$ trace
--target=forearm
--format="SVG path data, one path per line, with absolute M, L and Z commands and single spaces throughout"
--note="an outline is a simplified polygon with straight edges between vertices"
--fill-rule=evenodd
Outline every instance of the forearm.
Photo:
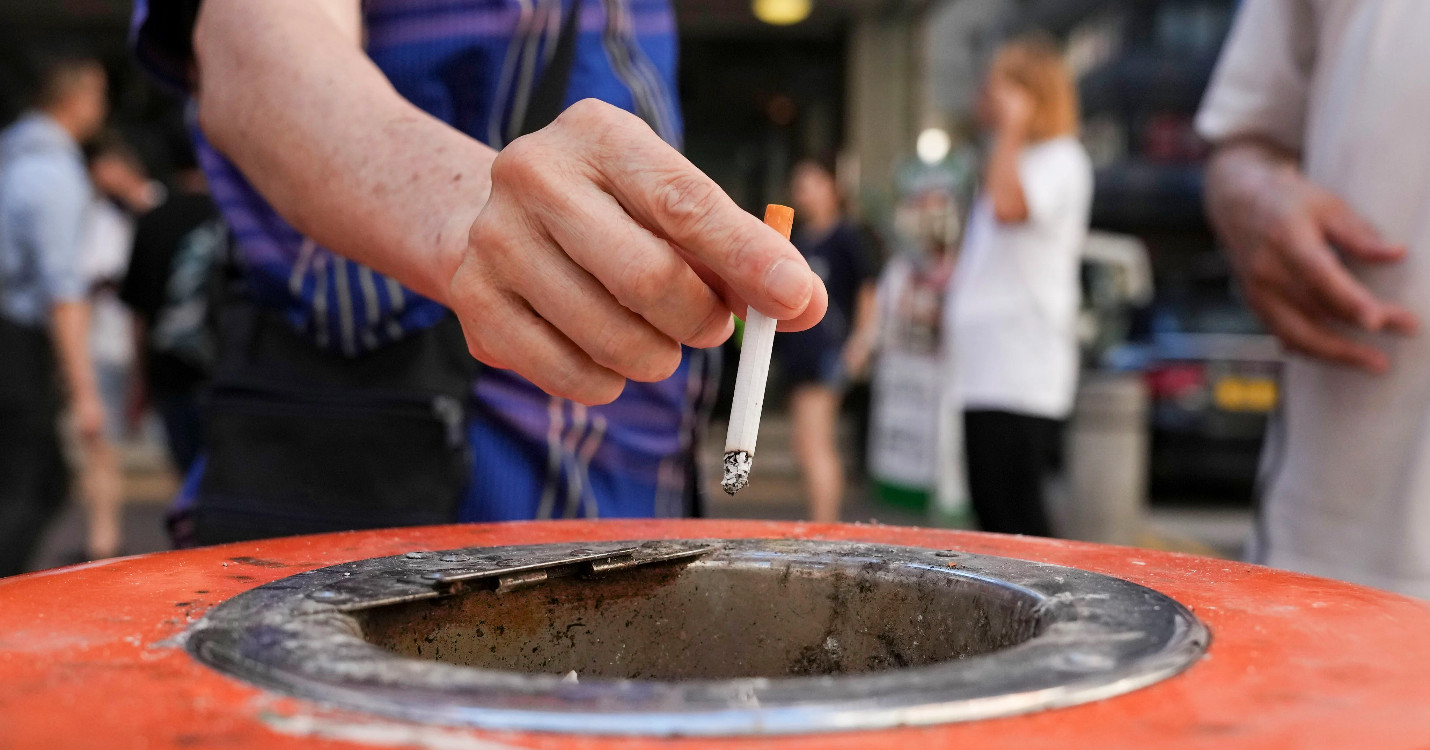
M 1017 134 L 1001 130 L 995 135 L 986 173 L 986 191 L 990 199 L 996 220 L 1003 223 L 1019 223 L 1027 220 L 1029 212 L 1018 169 L 1018 160 L 1026 139 Z
M 286 220 L 320 244 L 396 278 L 418 292 L 445 303 L 448 283 L 466 246 L 468 230 L 490 193 L 490 164 L 496 152 L 416 108 L 399 95 L 361 49 L 357 4 L 352 0 L 294 3 L 284 0 L 210 0 L 204 3 L 195 32 L 200 123 L 208 139 L 240 168 L 251 183 Z
M 859 289 L 856 301 L 854 319 L 850 341 L 852 345 L 871 347 L 876 334 L 878 322 L 877 287 L 872 283 L 866 283 Z
M 52 306 L 51 323 L 51 333 L 61 373 L 73 399 L 78 400 L 97 396 L 97 387 L 88 345 L 88 336 L 90 316 L 90 306 L 86 301 L 57 302 Z

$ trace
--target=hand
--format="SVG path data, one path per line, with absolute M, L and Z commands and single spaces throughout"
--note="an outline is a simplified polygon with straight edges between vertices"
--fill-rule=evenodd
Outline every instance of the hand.
M 996 76 L 990 83 L 988 91 L 997 129 L 1000 133 L 1020 137 L 1026 136 L 1034 113 L 1035 103 L 1032 97 L 1024 87 Z
M 72 409 L 76 433 L 83 444 L 87 446 L 93 446 L 101 443 L 104 438 L 105 418 L 104 406 L 97 394 L 84 394 L 76 397 L 73 402 Z
M 606 403 L 618 397 L 627 378 L 653 383 L 672 375 L 682 358 L 681 344 L 704 348 L 721 344 L 733 331 L 732 313 L 743 316 L 748 304 L 781 322 L 780 330 L 804 330 L 822 319 L 828 302 L 823 284 L 792 245 L 756 217 L 740 209 L 719 187 L 633 115 L 591 99 L 575 104 L 548 127 L 510 143 L 491 165 L 491 196 L 472 225 L 467 246 L 451 277 L 447 302 L 462 322 L 472 355 L 487 364 L 516 371 L 547 392 L 588 404 Z
M 1376 263 L 1396 262 L 1404 257 L 1406 248 L 1386 242 L 1370 224 L 1336 196 L 1308 180 L 1290 163 L 1268 160 L 1258 145 L 1245 145 L 1217 154 L 1208 177 L 1208 202 L 1210 214 L 1227 247 L 1229 258 L 1250 305 L 1288 350 L 1381 373 L 1389 369 L 1388 355 L 1337 330 L 1344 323 L 1369 332 L 1415 333 L 1418 318 L 1406 308 L 1377 299 L 1344 265 L 1336 249 L 1349 258 Z
M 871 350 L 868 344 L 853 337 L 845 346 L 842 352 L 842 359 L 846 373 L 850 381 L 859 381 L 865 378 L 871 357 Z

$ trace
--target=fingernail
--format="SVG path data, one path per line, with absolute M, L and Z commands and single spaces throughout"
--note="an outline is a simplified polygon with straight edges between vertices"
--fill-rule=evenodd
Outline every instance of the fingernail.
M 811 271 L 789 259 L 779 259 L 767 272 L 765 283 L 766 292 L 777 302 L 793 310 L 803 309 L 808 303 L 811 295 L 811 287 L 808 277 Z

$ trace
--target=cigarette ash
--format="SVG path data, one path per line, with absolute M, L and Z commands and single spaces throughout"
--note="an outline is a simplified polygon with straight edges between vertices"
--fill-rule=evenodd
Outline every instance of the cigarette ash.
M 728 451 L 724 457 L 724 473 L 721 487 L 730 495 L 734 495 L 744 488 L 748 483 L 753 461 L 753 454 L 746 451 Z

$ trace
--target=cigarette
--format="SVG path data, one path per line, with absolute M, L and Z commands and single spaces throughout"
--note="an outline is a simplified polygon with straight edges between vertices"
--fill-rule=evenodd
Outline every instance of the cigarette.
M 747 311 L 727 438 L 722 489 L 733 496 L 747 485 L 755 453 L 757 435 L 761 417 L 777 321 L 750 307 Z M 772 204 L 767 206 L 764 222 L 788 240 L 792 229 L 793 210 L 788 207 Z

